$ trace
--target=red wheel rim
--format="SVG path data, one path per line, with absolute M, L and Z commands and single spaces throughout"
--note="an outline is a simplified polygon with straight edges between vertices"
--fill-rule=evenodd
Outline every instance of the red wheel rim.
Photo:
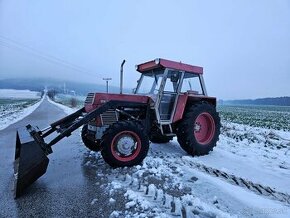
M 114 136 L 111 145 L 111 151 L 114 157 L 118 160 L 123 162 L 127 162 L 132 160 L 136 158 L 140 152 L 141 148 L 141 141 L 139 137 L 135 132 L 129 131 L 123 131 Z M 125 152 L 130 152 L 131 153 L 127 153 Z
M 198 143 L 201 144 L 205 145 L 209 143 L 213 139 L 215 131 L 215 123 L 213 118 L 209 113 L 205 112 L 203 113 L 202 113 L 196 118 L 194 126 L 194 135 Z

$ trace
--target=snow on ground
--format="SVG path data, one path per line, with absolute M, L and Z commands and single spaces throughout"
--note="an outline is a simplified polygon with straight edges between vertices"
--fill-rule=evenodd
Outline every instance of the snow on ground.
M 104 189 L 110 193 L 110 198 L 115 200 L 107 201 L 117 210 L 111 215 L 117 214 L 122 217 L 170 217 L 174 216 L 193 217 L 247 217 L 251 216 L 256 217 L 289 217 L 290 213 L 290 208 L 280 203 L 255 194 L 245 189 L 233 185 L 198 171 L 190 166 L 184 161 L 184 157 L 188 157 L 179 147 L 177 143 L 168 143 L 166 144 L 152 144 L 147 157 L 141 165 L 129 168 L 125 168 L 111 169 L 102 159 L 100 153 L 90 152 L 86 155 L 88 155 L 87 167 L 96 167 L 96 180 L 99 181 L 96 185 L 102 185 Z M 118 202 L 125 202 L 122 207 L 117 207 L 116 198 Z
M 76 111 L 77 110 L 79 109 L 77 108 L 71 108 L 62 104 L 58 103 L 57 103 L 49 98 L 47 96 L 48 101 L 53 104 L 60 108 L 61 109 L 67 114 L 70 114 Z
M 28 108 L 18 107 L 5 107 L 5 110 L 2 111 L 0 115 L 0 130 L 4 129 L 10 125 L 19 121 L 30 114 L 40 105 L 44 98 L 41 99 L 41 100 L 31 106 L 27 107 Z
M 231 173 L 252 181 L 258 183 L 275 188 L 277 191 L 281 191 L 290 194 L 290 132 L 251 127 L 245 125 L 230 123 L 223 123 L 222 133 L 216 148 L 214 150 L 210 155 L 194 158 L 194 161 L 205 164 L 214 168 L 220 169 L 228 173 Z
M 35 91 L 25 90 L 6 89 L 0 89 L 0 98 L 9 98 L 26 99 L 36 99 L 40 98 L 40 93 Z

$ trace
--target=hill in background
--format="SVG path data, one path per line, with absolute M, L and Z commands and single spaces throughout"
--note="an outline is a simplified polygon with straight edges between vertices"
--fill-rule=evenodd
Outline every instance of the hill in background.
M 4 80 L 0 80 L 0 89 L 12 89 L 23 90 L 27 89 L 33 91 L 43 91 L 45 88 L 50 89 L 54 89 L 58 92 L 64 93 L 74 93 L 77 95 L 85 95 L 90 92 L 106 92 L 106 85 L 102 85 L 98 84 L 75 82 L 69 81 L 65 81 L 53 79 L 2 79 Z M 111 86 L 109 86 L 109 92 L 116 93 L 120 92 L 119 91 L 119 87 Z M 124 89 L 124 92 L 130 93 L 133 92 L 129 89 Z
M 286 97 L 286 96 L 284 97 L 266 98 L 253 99 L 237 100 L 229 100 L 223 101 L 225 100 L 219 100 L 218 103 L 220 105 L 269 105 L 286 106 L 290 106 L 290 97 Z
M 27 89 L 33 91 L 43 91 L 45 87 L 48 89 L 53 89 L 60 93 L 69 93 L 79 95 L 85 95 L 90 92 L 106 92 L 106 85 L 104 84 L 80 83 L 78 82 L 67 81 L 52 79 L 4 79 L 0 81 L 0 89 L 12 89 L 23 90 Z M 255 99 L 233 100 L 219 100 L 218 103 L 220 105 L 269 105 L 286 106 L 290 106 L 290 97 L 276 97 L 274 98 L 263 98 Z M 109 86 L 109 92 L 115 93 L 119 93 L 119 87 Z M 124 88 L 124 93 L 132 93 L 132 90 Z

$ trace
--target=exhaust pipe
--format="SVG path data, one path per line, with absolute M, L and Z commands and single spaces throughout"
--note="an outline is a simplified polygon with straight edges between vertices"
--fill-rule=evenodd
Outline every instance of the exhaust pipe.
M 120 73 L 120 94 L 124 93 L 123 92 L 123 67 L 126 61 L 125 58 L 121 64 Z

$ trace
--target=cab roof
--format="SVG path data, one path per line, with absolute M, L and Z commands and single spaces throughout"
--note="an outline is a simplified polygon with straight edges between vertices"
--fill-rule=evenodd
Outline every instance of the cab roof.
M 195 74 L 203 74 L 203 69 L 202 67 L 185 64 L 180 62 L 172 61 L 164 59 L 159 58 L 154 60 L 140 64 L 136 66 L 136 70 L 141 73 L 143 73 L 147 71 L 162 67 L 164 68 L 168 68 L 181 71 L 184 71 Z

